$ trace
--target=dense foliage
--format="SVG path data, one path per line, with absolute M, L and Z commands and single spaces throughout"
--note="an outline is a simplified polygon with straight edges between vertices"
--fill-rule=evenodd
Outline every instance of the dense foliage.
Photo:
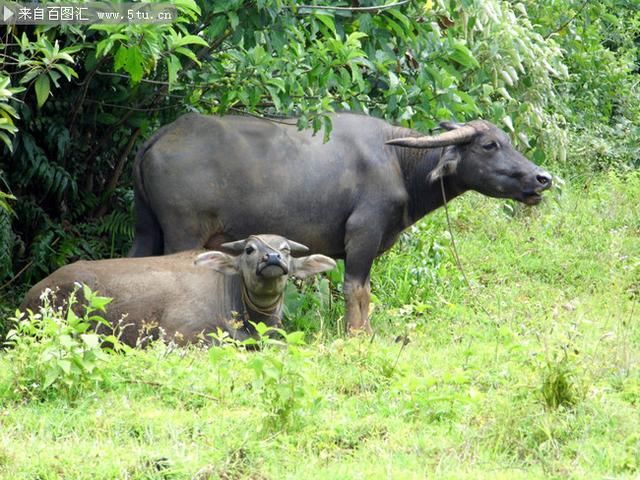
M 464 120 L 480 116 L 488 117 L 513 134 L 515 143 L 538 162 L 567 167 L 637 166 L 640 110 L 638 63 L 640 12 L 633 0 L 522 2 L 494 0 L 435 0 L 398 2 L 386 9 L 377 1 L 333 2 L 331 8 L 312 8 L 281 0 L 222 0 L 214 2 L 178 0 L 179 21 L 169 25 L 110 25 L 42 27 L 3 27 L 0 84 L 0 137 L 3 151 L 0 160 L 0 288 L 11 306 L 20 290 L 52 270 L 75 259 L 124 255 L 132 235 L 130 166 L 137 147 L 154 129 L 188 110 L 298 116 L 300 124 L 330 134 L 327 112 L 343 109 L 361 111 L 426 131 L 442 119 Z

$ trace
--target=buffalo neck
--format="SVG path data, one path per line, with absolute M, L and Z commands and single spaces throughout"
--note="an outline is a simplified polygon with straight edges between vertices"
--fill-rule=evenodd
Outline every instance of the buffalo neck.
M 408 203 L 408 209 L 409 225 L 413 224 L 432 211 L 444 205 L 445 200 L 442 193 L 442 188 L 440 179 L 432 181 L 430 177 L 432 172 L 438 164 L 443 148 L 429 148 L 423 149 L 403 147 L 393 147 L 396 153 L 406 189 L 409 196 Z M 459 184 L 455 174 L 443 178 L 444 193 L 447 203 L 467 190 Z M 412 134 L 407 136 L 416 136 L 416 132 L 409 130 Z
M 255 323 L 262 322 L 269 326 L 280 324 L 280 319 L 284 297 L 284 293 L 277 296 L 273 303 L 265 306 L 257 304 L 256 300 L 251 298 L 251 294 L 247 289 L 243 281 L 241 287 L 243 305 L 248 318 L 250 320 Z

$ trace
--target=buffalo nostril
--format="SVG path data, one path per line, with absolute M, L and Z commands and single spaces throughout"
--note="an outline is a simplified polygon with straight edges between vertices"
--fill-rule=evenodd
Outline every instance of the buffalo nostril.
M 546 173 L 541 173 L 543 174 L 537 174 L 536 179 L 540 185 L 546 187 L 550 186 L 552 181 L 552 177 L 550 175 Z

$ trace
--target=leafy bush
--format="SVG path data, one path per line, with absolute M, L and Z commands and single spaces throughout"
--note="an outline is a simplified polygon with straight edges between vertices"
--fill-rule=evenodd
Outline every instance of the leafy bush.
M 567 120 L 571 137 L 565 170 L 620 167 L 638 165 L 640 154 L 637 146 L 640 141 L 640 90 L 638 86 L 638 65 L 640 61 L 640 10 L 635 2 L 624 0 L 607 0 L 595 2 L 553 0 L 545 2 L 528 0 L 524 3 L 535 23 L 536 31 L 546 39 L 554 41 L 564 51 L 563 60 L 568 72 L 566 80 L 556 84 L 555 88 L 561 101 L 554 106 Z
M 80 316 L 76 315 L 77 307 L 76 291 L 69 298 L 64 308 L 55 308 L 53 304 L 53 291 L 44 291 L 42 298 L 43 304 L 38 313 L 28 310 L 25 315 L 17 311 L 14 320 L 14 328 L 8 332 L 6 343 L 11 348 L 4 353 L 9 359 L 12 369 L 13 393 L 28 398 L 44 398 L 53 394 L 72 399 L 102 380 L 103 366 L 108 360 L 108 350 L 123 350 L 124 347 L 113 334 L 97 333 L 89 329 L 100 324 L 110 328 L 110 324 L 96 313 L 104 310 L 111 299 L 99 296 L 84 285 L 82 293 L 85 300 L 84 313 Z M 111 347 L 106 349 L 105 344 Z

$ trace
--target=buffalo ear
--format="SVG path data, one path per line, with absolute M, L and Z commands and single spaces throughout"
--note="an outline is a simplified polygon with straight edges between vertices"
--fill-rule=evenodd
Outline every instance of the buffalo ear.
M 454 174 L 456 171 L 461 158 L 457 147 L 454 145 L 445 148 L 436 167 L 431 172 L 428 177 L 428 181 L 434 182 L 448 175 Z
M 226 275 L 232 275 L 238 273 L 239 269 L 237 263 L 237 258 L 222 252 L 216 251 L 208 251 L 197 256 L 194 262 L 195 266 L 205 266 Z
M 316 274 L 333 269 L 336 265 L 335 261 L 329 257 L 318 254 L 292 259 L 293 270 L 291 273 L 300 279 Z

